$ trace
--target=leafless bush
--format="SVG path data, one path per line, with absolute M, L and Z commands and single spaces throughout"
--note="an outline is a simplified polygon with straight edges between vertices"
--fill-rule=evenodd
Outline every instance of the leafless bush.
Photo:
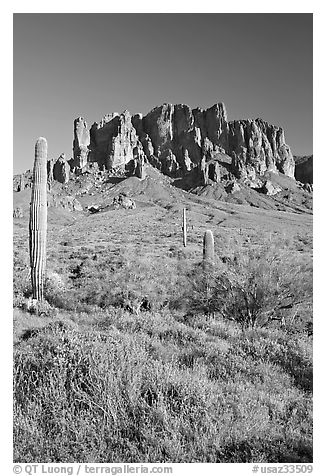
M 189 307 L 195 311 L 218 315 L 238 323 L 243 327 L 253 328 L 266 325 L 272 320 L 282 320 L 285 313 L 294 313 L 296 309 L 305 299 L 309 299 L 312 294 L 312 270 L 288 257 L 284 254 L 277 254 L 275 250 L 261 249 L 243 254 L 238 254 L 223 267 L 216 266 L 208 271 L 199 267 L 189 275 L 189 288 L 188 297 Z

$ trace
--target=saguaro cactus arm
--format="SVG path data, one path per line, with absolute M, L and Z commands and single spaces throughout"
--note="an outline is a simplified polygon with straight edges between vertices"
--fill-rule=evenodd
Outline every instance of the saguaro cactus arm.
M 30 209 L 29 234 L 30 261 L 32 289 L 33 293 L 33 299 L 39 300 L 43 300 L 43 290 L 46 262 L 46 243 L 47 221 L 47 142 L 45 138 L 41 137 L 37 141 L 35 147 L 35 157 L 33 173 L 33 182 Z

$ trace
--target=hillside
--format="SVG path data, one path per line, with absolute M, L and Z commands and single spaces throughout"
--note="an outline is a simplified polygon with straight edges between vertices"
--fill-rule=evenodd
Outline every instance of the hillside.
M 232 203 L 245 204 L 260 208 L 303 213 L 312 211 L 312 160 L 294 160 L 290 148 L 285 142 L 284 130 L 261 119 L 228 121 L 225 104 L 219 103 L 205 110 L 200 108 L 192 109 L 184 104 L 157 106 L 144 116 L 140 114 L 131 115 L 128 111 L 108 114 L 89 128 L 86 122 L 81 116 L 74 121 L 73 132 L 73 157 L 67 161 L 64 153 L 57 159 L 49 158 L 47 165 L 48 183 L 55 205 L 59 203 L 55 196 L 59 194 L 62 205 L 74 208 L 72 201 L 85 193 L 101 201 L 112 192 L 117 193 L 115 186 L 120 180 L 122 188 L 135 197 L 140 193 L 152 195 L 154 187 L 158 188 L 155 195 L 167 196 L 161 182 L 206 198 Z M 13 177 L 13 191 L 22 191 L 31 186 L 32 180 L 31 170 Z M 140 178 L 141 182 L 134 180 L 135 188 L 129 186 L 131 177 Z M 71 198 L 62 198 L 65 193 Z M 170 194 L 176 193 L 171 187 Z
M 313 184 L 313 156 L 311 155 L 309 156 L 294 156 L 295 164 L 295 179 L 303 183 L 306 183 Z
M 206 110 L 180 105 L 163 104 L 144 115 L 110 113 L 89 129 L 83 117 L 75 119 L 73 134 L 73 157 L 68 161 L 63 153 L 57 160 L 46 157 L 47 141 L 41 137 L 37 142 L 35 177 L 39 180 L 32 209 L 34 244 L 44 243 L 45 234 L 39 227 L 47 222 L 46 269 L 43 300 L 33 300 L 29 254 L 29 214 L 33 176 L 31 170 L 14 177 L 14 460 L 18 462 L 306 462 L 312 462 L 312 210 L 313 198 L 311 182 L 295 178 L 295 162 L 282 129 L 259 119 L 228 122 L 225 105 L 219 103 Z M 186 213 L 187 244 L 184 243 L 182 223 Z M 42 262 L 32 246 L 36 264 Z M 203 236 L 214 238 L 203 246 Z
M 166 176 L 148 164 L 145 178 L 117 176 L 95 169 L 71 177 L 67 183 L 52 182 L 49 196 L 48 223 L 46 302 L 36 307 L 30 302 L 31 288 L 29 277 L 28 230 L 30 187 L 14 193 L 14 207 L 20 211 L 14 219 L 14 293 L 15 395 L 14 460 L 21 462 L 260 462 L 312 462 L 312 214 L 300 205 L 251 191 L 259 202 L 255 204 L 251 195 L 228 194 L 224 201 L 216 199 L 217 188 L 211 185 L 188 191 L 175 185 L 177 179 Z M 216 269 L 207 278 L 201 271 L 203 232 L 211 228 L 215 238 Z M 255 327 L 248 327 L 240 318 L 245 308 L 237 287 L 241 282 L 247 296 L 261 296 L 252 302 L 259 310 Z M 182 243 L 182 209 L 187 208 L 188 242 L 186 249 Z M 221 278 L 234 282 L 229 293 L 222 294 Z M 288 183 L 297 188 L 293 179 L 279 176 Z

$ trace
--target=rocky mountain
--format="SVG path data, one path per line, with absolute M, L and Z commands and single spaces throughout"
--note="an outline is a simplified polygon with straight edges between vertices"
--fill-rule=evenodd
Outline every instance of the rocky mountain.
M 135 163 L 142 161 L 149 163 L 170 177 L 182 177 L 194 170 L 197 171 L 198 184 L 206 184 L 210 181 L 217 182 L 234 177 L 242 180 L 252 186 L 262 186 L 260 179 L 266 172 L 281 173 L 293 178 L 295 165 L 291 150 L 285 142 L 284 132 L 282 128 L 269 124 L 261 119 L 249 120 L 228 121 L 224 103 L 219 103 L 205 110 L 199 108 L 193 109 L 184 104 L 166 104 L 156 107 L 143 117 L 141 114 L 131 115 L 128 111 L 106 115 L 99 123 L 94 123 L 89 130 L 85 119 L 80 117 L 75 120 L 74 125 L 73 160 L 71 165 L 74 170 L 83 169 L 87 162 L 96 162 L 100 167 L 108 170 L 117 169 L 136 169 Z
M 136 177 L 142 181 L 153 179 L 152 168 L 167 177 L 171 186 L 214 199 L 249 204 L 256 207 L 283 209 L 303 210 L 312 208 L 312 156 L 310 173 L 310 158 L 296 162 L 285 140 L 284 130 L 261 119 L 228 121 L 225 104 L 219 103 L 207 109 L 192 109 L 184 104 L 164 104 L 153 109 L 145 116 L 138 114 L 132 115 L 128 112 L 108 114 L 89 128 L 85 119 L 81 117 L 75 119 L 73 127 L 73 157 L 68 161 L 63 153 L 57 160 L 48 159 L 48 187 L 52 194 L 51 203 L 60 206 L 67 202 L 66 208 L 74 210 L 76 203 L 72 201 L 79 196 L 79 177 L 85 176 L 86 187 L 95 187 L 96 193 L 109 181 Z M 14 191 L 22 191 L 31 186 L 32 174 L 29 170 L 23 174 L 14 176 Z M 68 202 L 63 192 L 69 182 Z M 274 200 L 263 199 L 264 195 Z
M 313 184 L 313 156 L 311 155 L 309 156 L 294 156 L 295 164 L 295 179 L 305 184 Z

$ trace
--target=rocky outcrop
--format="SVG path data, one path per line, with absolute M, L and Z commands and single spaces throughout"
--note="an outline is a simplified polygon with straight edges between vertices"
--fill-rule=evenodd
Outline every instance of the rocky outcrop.
M 13 186 L 13 190 L 17 192 L 24 190 L 25 186 L 25 179 L 24 174 L 22 174 L 14 176 Z
M 235 121 L 228 123 L 228 141 L 227 152 L 232 158 L 233 172 L 239 178 L 248 178 L 253 181 L 255 180 L 257 175 L 262 176 L 266 172 L 280 172 L 290 177 L 294 178 L 294 160 L 290 148 L 286 145 L 284 135 L 283 129 L 269 124 L 260 119 L 255 120 Z
M 13 218 L 23 218 L 24 216 L 23 210 L 22 207 L 18 206 L 13 209 Z
M 97 213 L 101 211 L 101 207 L 98 205 L 90 205 L 92 206 L 88 206 L 87 209 L 89 212 L 93 214 L 93 213 Z
M 274 184 L 269 180 L 267 180 L 263 185 L 261 189 L 262 193 L 265 193 L 266 195 L 273 196 L 282 191 L 281 187 L 278 186 Z
M 141 157 L 169 176 L 180 177 L 197 167 L 199 176 L 205 184 L 208 179 L 217 182 L 221 180 L 221 173 L 219 169 L 221 155 L 230 157 L 230 172 L 239 179 L 244 179 L 256 185 L 257 178 L 267 172 L 278 172 L 294 178 L 294 162 L 290 149 L 285 142 L 283 129 L 269 124 L 261 119 L 251 120 L 241 120 L 228 122 L 225 104 L 219 103 L 205 110 L 198 108 L 192 110 L 189 106 L 182 104 L 175 105 L 167 104 L 156 107 L 145 116 L 138 114 L 133 116 L 127 111 L 120 115 L 116 113 L 104 117 L 101 122 L 93 125 L 90 132 L 90 155 L 89 159 L 108 169 L 125 166 L 131 161 Z
M 226 109 L 224 103 L 219 103 L 214 105 L 206 110 L 199 108 L 193 110 L 195 120 L 195 124 L 198 137 L 201 137 L 202 144 L 209 152 L 210 158 L 214 158 L 214 155 L 218 153 L 227 151 L 228 139 L 228 126 Z
M 114 208 L 121 208 L 130 209 L 134 209 L 137 207 L 136 206 L 135 202 L 125 195 L 123 194 L 121 194 L 116 197 L 114 197 L 112 204 Z
M 96 166 L 98 173 L 112 173 L 117 176 L 133 175 L 145 179 L 146 163 L 150 164 L 168 176 L 193 182 L 193 186 L 231 182 L 235 179 L 251 188 L 260 189 L 267 180 L 266 174 L 271 172 L 295 178 L 303 183 L 312 183 L 312 157 L 295 164 L 290 148 L 286 143 L 283 129 L 260 119 L 252 119 L 229 121 L 224 103 L 218 103 L 207 109 L 196 108 L 192 109 L 184 104 L 164 104 L 153 109 L 147 115 L 138 114 L 132 115 L 126 110 L 122 114 L 114 113 L 104 116 L 99 123 L 95 122 L 89 130 L 84 117 L 78 117 L 74 122 L 73 158 L 68 162 L 63 154 L 55 161 L 50 159 L 47 164 L 49 189 L 54 181 L 66 184 L 71 176 L 84 176 L 88 171 L 93 174 Z M 31 179 L 26 173 L 14 177 L 14 190 L 19 191 L 31 185 Z
M 20 192 L 32 186 L 32 172 L 29 170 L 21 174 L 14 175 L 13 180 L 13 191 L 18 192 Z
M 52 176 L 53 174 L 53 179 L 61 183 L 68 183 L 70 176 L 70 167 L 67 161 L 66 162 L 65 154 L 61 154 L 57 160 L 53 165 L 53 169 Z
M 295 176 L 296 180 L 306 184 L 306 183 L 313 184 L 313 157 L 312 155 L 310 156 L 296 156 L 294 157 L 295 163 Z
M 139 157 L 136 163 L 136 166 L 134 175 L 140 179 L 140 180 L 144 180 L 146 177 L 146 171 L 145 160 L 144 156 L 140 156 L 142 157 Z
M 74 122 L 74 129 L 73 152 L 73 168 L 82 169 L 86 164 L 88 160 L 90 140 L 90 133 L 88 129 L 87 122 L 82 117 L 78 117 Z
M 231 179 L 235 177 L 254 187 L 261 185 L 260 178 L 267 172 L 281 173 L 294 179 L 294 161 L 290 148 L 285 142 L 284 132 L 282 128 L 269 124 L 261 119 L 228 121 L 224 103 L 218 103 L 205 110 L 200 108 L 192 109 L 184 104 L 164 104 L 153 109 L 146 115 L 137 114 L 133 116 L 127 111 L 121 114 L 115 113 L 107 115 L 99 123 L 95 123 L 87 133 L 87 125 L 83 118 L 76 119 L 74 125 L 74 163 L 77 168 L 84 167 L 86 162 L 96 162 L 102 169 L 113 170 L 118 169 L 132 171 L 139 175 L 139 164 L 149 163 L 171 177 L 183 177 L 196 169 L 199 182 L 205 184 L 209 181 L 218 183 L 226 178 Z
M 24 174 L 21 174 L 20 181 L 18 189 L 18 191 L 21 191 L 25 189 L 25 179 Z
M 227 192 L 228 193 L 233 194 L 240 191 L 241 189 L 238 183 L 234 181 L 232 182 L 227 184 L 225 188 L 225 189 Z
M 143 124 L 143 118 L 142 114 L 137 114 L 132 117 L 132 124 L 136 131 L 138 137 L 142 146 L 144 153 L 146 157 L 150 163 L 154 163 L 153 165 L 158 167 L 159 163 L 158 159 L 154 155 L 154 149 L 152 141 L 148 134 L 144 131 Z M 156 160 L 156 165 L 155 163 Z
M 74 196 L 66 195 L 51 195 L 49 196 L 48 197 L 48 206 L 56 207 L 58 208 L 62 208 L 70 212 L 79 211 L 83 211 L 83 208 L 81 204 Z
M 307 183 L 306 182 L 303 186 L 303 189 L 308 192 L 311 193 L 313 193 L 313 184 Z
M 182 104 L 175 105 L 167 104 L 155 108 L 142 119 L 142 128 L 138 126 L 149 138 L 153 147 L 152 155 L 157 159 L 153 161 L 153 157 L 148 157 L 149 161 L 165 173 L 172 176 L 181 176 L 197 167 L 201 167 L 202 159 L 208 160 L 214 159 L 216 154 L 224 149 L 219 145 L 217 141 L 225 141 L 226 133 L 226 111 L 224 105 L 220 103 L 205 111 L 198 109 L 192 110 L 189 106 Z
M 126 111 L 120 115 L 115 113 L 105 116 L 100 123 L 94 123 L 91 128 L 90 133 L 90 161 L 98 163 L 100 167 L 110 170 L 120 168 L 124 168 L 127 163 L 143 154 L 145 156 L 141 142 L 132 123 L 132 118 L 130 112 Z
M 54 179 L 53 173 L 53 169 L 55 161 L 54 159 L 48 159 L 47 164 L 47 176 L 48 184 L 50 187 Z

